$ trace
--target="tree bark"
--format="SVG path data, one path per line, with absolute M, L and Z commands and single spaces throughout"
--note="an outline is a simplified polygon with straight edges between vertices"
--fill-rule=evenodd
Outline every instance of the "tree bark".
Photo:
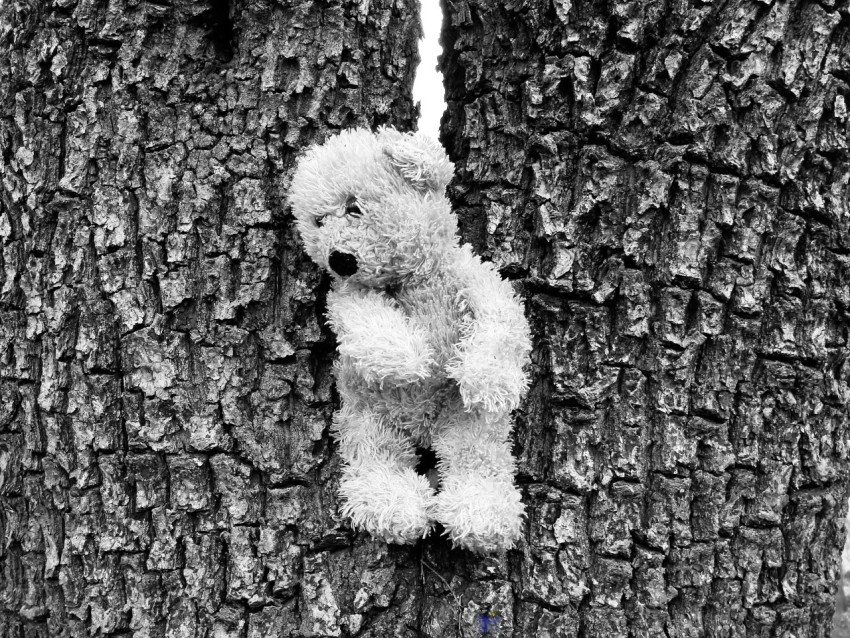
M 126 636 L 143 637 L 394 635 L 396 618 L 415 617 L 396 570 L 415 575 L 408 555 L 352 533 L 336 513 L 337 465 L 327 431 L 334 405 L 330 369 L 335 345 L 322 317 L 327 282 L 304 255 L 286 209 L 285 195 L 297 152 L 335 130 L 354 125 L 412 127 L 417 113 L 410 97 L 420 28 L 416 0 L 349 2 L 31 0 L 0 5 L 0 637 Z M 381 610 L 392 604 L 402 610 L 383 621 Z
M 330 370 L 335 344 L 322 318 L 327 282 L 301 253 L 284 197 L 296 154 L 341 126 L 391 124 L 410 129 L 415 113 L 410 97 L 418 27 L 416 3 L 123 2 L 58 1 L 0 4 L 0 548 L 0 636 L 480 636 L 693 635 L 828 635 L 846 495 L 850 252 L 847 137 L 850 54 L 847 4 L 689 4 L 451 3 L 444 32 L 449 111 L 442 135 L 460 169 L 452 189 L 465 237 L 517 281 L 535 329 L 534 388 L 518 416 L 517 441 L 529 526 L 520 547 L 504 556 L 475 558 L 435 534 L 411 549 L 353 534 L 337 512 L 338 461 L 327 429 L 335 403 Z
M 494 593 L 516 636 L 829 636 L 847 501 L 850 290 L 850 176 L 847 106 L 850 99 L 850 5 L 846 2 L 609 2 L 450 0 L 443 36 L 448 109 L 441 135 L 458 169 L 452 189 L 465 237 L 523 287 L 535 335 L 535 383 L 518 422 L 517 441 L 529 515 L 526 543 L 511 555 L 509 584 L 500 589 L 492 579 L 474 584 Z

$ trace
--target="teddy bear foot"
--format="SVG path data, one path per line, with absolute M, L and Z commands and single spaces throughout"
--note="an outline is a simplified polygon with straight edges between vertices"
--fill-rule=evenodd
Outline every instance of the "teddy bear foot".
M 364 529 L 374 536 L 396 544 L 411 544 L 427 535 L 431 528 L 431 522 L 428 513 L 433 501 L 433 492 L 426 478 L 407 468 L 400 470 L 383 466 L 369 468 L 349 469 L 341 482 L 340 493 L 343 499 L 342 514 L 350 518 L 354 529 Z
M 480 554 L 501 551 L 512 548 L 520 535 L 524 508 L 518 491 L 512 483 L 505 480 L 476 476 L 443 478 L 442 491 L 436 496 L 432 516 L 445 527 L 446 533 L 456 547 L 464 548 Z

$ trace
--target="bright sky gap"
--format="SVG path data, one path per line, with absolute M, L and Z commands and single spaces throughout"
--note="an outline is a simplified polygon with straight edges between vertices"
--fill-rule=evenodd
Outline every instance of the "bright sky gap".
M 421 17 L 423 28 L 423 38 L 419 43 L 420 63 L 417 70 L 413 90 L 414 101 L 420 101 L 420 117 L 417 129 L 438 140 L 440 119 L 446 107 L 442 75 L 437 69 L 437 59 L 442 50 L 438 40 L 442 21 L 442 13 L 439 0 L 421 0 Z

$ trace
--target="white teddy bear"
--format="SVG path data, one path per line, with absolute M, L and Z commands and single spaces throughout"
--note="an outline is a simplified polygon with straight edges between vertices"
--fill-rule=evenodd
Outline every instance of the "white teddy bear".
M 516 466 L 510 448 L 511 414 L 527 388 L 528 379 L 523 369 L 530 351 L 530 332 L 520 303 L 492 265 L 483 262 L 456 236 L 456 218 L 444 193 L 454 169 L 441 147 L 429 138 L 384 127 L 373 133 L 364 129 L 348 130 L 311 149 L 299 162 L 291 186 L 290 201 L 307 254 L 333 276 L 333 288 L 328 296 L 328 319 L 338 338 L 339 359 L 334 369 L 342 407 L 334 416 L 334 429 L 344 463 L 340 489 L 344 513 L 354 525 L 390 542 L 412 543 L 428 534 L 434 521 L 440 522 L 455 545 L 482 553 L 511 548 L 520 534 L 523 505 L 513 481 Z M 417 448 L 431 448 L 436 453 L 439 484 L 435 493 L 427 477 L 417 473 Z

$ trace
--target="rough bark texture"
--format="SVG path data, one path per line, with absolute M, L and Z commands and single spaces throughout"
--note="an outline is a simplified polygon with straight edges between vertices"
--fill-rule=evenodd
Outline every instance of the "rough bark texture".
M 850 101 L 850 15 L 847 2 L 698 2 L 526 0 L 507 3 L 450 0 L 444 36 L 448 110 L 442 137 L 459 169 L 453 188 L 467 238 L 523 285 L 536 336 L 536 381 L 516 434 L 529 513 L 526 543 L 510 556 L 510 580 L 475 583 L 501 600 L 515 636 L 828 636 L 847 504 L 850 288 L 850 181 L 847 105 Z
M 439 536 L 403 549 L 354 535 L 336 513 L 338 464 L 327 430 L 334 399 L 329 367 L 335 345 L 322 320 L 325 279 L 308 263 L 294 236 L 283 197 L 296 152 L 330 130 L 354 123 L 412 125 L 410 90 L 418 29 L 415 2 L 313 3 L 52 1 L 0 5 L 0 636 L 479 636 L 486 625 L 500 636 L 827 635 L 845 509 L 850 283 L 847 138 L 850 54 L 848 5 L 736 2 L 722 4 L 600 3 L 452 3 L 445 34 L 450 110 L 443 136 L 461 170 L 453 188 L 467 238 L 517 280 L 536 330 L 535 386 L 519 417 L 517 440 L 529 516 L 527 536 L 515 552 L 484 559 L 451 550 Z
M 297 151 L 336 128 L 358 124 L 412 127 L 416 113 L 410 97 L 419 28 L 417 0 L 342 2 L 67 0 L 0 1 L 0 637 L 126 636 L 286 636 L 395 635 L 394 619 L 416 617 L 409 611 L 382 619 L 376 609 L 412 605 L 396 572 L 398 561 L 415 584 L 419 567 L 404 553 L 353 535 L 336 514 L 336 466 L 327 431 L 333 403 L 330 369 L 334 345 L 321 314 L 326 283 L 301 251 L 285 207 L 285 193 Z

